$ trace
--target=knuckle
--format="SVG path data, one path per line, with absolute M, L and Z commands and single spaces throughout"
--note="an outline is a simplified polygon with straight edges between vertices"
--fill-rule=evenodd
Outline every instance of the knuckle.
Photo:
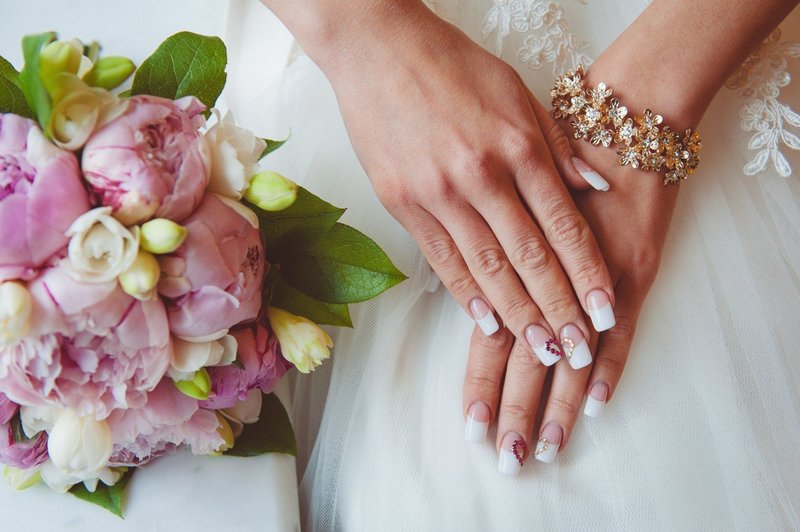
M 540 360 L 528 349 L 521 347 L 514 347 L 510 356 L 509 365 L 513 365 L 514 369 L 519 372 L 526 374 L 536 371 L 543 367 L 544 367 Z
M 625 366 L 626 358 L 623 353 L 615 353 L 614 356 L 607 356 L 599 357 L 595 362 L 595 371 L 599 371 L 604 373 L 618 376 L 621 375 Z
M 627 316 L 622 315 L 620 316 L 616 316 L 616 323 L 614 327 L 603 333 L 608 340 L 625 345 L 629 344 L 632 340 L 635 332 L 636 324 L 634 320 Z
M 484 397 L 497 393 L 501 386 L 499 376 L 494 376 L 487 373 L 475 374 L 467 374 L 464 382 L 465 388 L 478 395 Z
M 438 174 L 432 178 L 428 184 L 430 195 L 438 201 L 448 202 L 457 199 L 459 195 L 456 185 L 448 175 L 444 174 Z
M 403 184 L 383 180 L 375 183 L 375 191 L 382 204 L 391 210 L 406 207 L 417 203 L 409 189 Z
M 570 293 L 560 291 L 550 295 L 542 304 L 545 313 L 549 316 L 555 316 L 565 323 L 573 320 L 572 316 L 576 314 L 580 315 L 580 311 L 575 300 L 574 300 L 571 291 Z M 551 325 L 558 325 L 557 323 Z
M 524 163 L 536 160 L 540 157 L 540 151 L 536 143 L 532 141 L 532 136 L 529 132 L 516 128 L 506 134 L 505 142 L 508 147 L 510 155 L 514 162 L 519 163 Z
M 504 321 L 514 326 L 519 325 L 520 329 L 532 321 L 532 318 L 535 314 L 532 301 L 526 298 L 515 300 L 510 302 L 504 306 L 502 314 Z
M 574 398 L 558 393 L 557 393 L 550 396 L 548 400 L 548 410 L 551 409 L 558 411 L 560 416 L 566 417 L 568 419 L 573 419 L 577 416 L 579 408 L 579 402 Z
M 660 250 L 654 246 L 645 246 L 633 252 L 630 259 L 629 272 L 630 276 L 635 280 L 643 284 L 648 285 L 652 283 L 654 279 L 660 263 Z
M 535 237 L 531 237 L 516 248 L 514 255 L 514 264 L 515 268 L 518 272 L 522 271 L 535 272 L 540 271 L 549 265 L 550 257 L 549 251 L 542 239 Z
M 576 285 L 584 284 L 592 286 L 599 285 L 605 271 L 605 266 L 599 256 L 597 260 L 586 260 L 578 264 L 575 274 Z
M 501 273 L 506 269 L 507 259 L 502 249 L 495 247 L 488 247 L 478 250 L 475 254 L 475 267 L 480 274 L 489 277 L 494 277 Z
M 453 240 L 447 237 L 435 237 L 426 241 L 425 246 L 427 249 L 431 260 L 437 264 L 447 265 L 458 258 L 459 252 Z
M 578 248 L 586 239 L 588 235 L 588 226 L 585 220 L 576 213 L 572 212 L 565 212 L 553 218 L 549 228 L 549 240 L 555 244 L 570 249 Z M 564 210 L 572 211 L 571 207 Z
M 498 332 L 488 337 L 477 329 L 474 336 L 474 347 L 482 353 L 493 353 L 502 356 L 508 355 L 510 344 L 513 337 L 507 328 L 501 328 Z
M 466 272 L 460 273 L 453 276 L 445 276 L 442 278 L 442 282 L 450 293 L 456 295 L 472 293 L 476 291 L 476 286 L 472 277 Z
M 494 196 L 501 193 L 506 184 L 503 179 L 503 174 L 495 161 L 495 158 L 490 154 L 486 152 L 472 152 L 465 158 L 464 165 L 464 175 L 468 176 L 470 188 L 474 191 L 482 195 Z
M 514 401 L 503 402 L 501 406 L 501 415 L 513 419 L 528 422 L 533 416 L 533 409 L 531 404 L 528 404 L 514 400 Z

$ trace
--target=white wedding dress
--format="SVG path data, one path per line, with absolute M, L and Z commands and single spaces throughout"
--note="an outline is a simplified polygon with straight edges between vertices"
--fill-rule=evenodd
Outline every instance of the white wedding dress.
M 292 379 L 291 408 L 300 445 L 301 511 L 306 530 L 388 531 L 467 530 L 787 530 L 800 529 L 800 176 L 790 170 L 800 168 L 800 117 L 788 107 L 799 109 L 800 80 L 791 85 L 789 71 L 800 72 L 800 10 L 796 10 L 732 83 L 719 94 L 698 129 L 704 134 L 703 166 L 683 187 L 658 279 L 648 297 L 622 383 L 601 419 L 580 419 L 568 446 L 552 466 L 529 460 L 517 478 L 499 475 L 493 441 L 478 445 L 464 442 L 461 394 L 472 322 L 437 282 L 413 240 L 380 206 L 351 148 L 331 87 L 316 66 L 296 49 L 280 81 L 254 86 L 229 102 L 246 124 L 277 137 L 291 131 L 291 140 L 268 160 L 271 166 L 336 204 L 350 207 L 345 220 L 375 238 L 410 279 L 373 302 L 358 306 L 354 313 L 355 330 L 336 330 L 334 358 L 313 374 Z M 643 0 L 565 0 L 561 3 L 530 0 L 431 1 L 431 8 L 513 65 L 543 102 L 556 74 L 598 55 L 647 5 Z M 238 50 L 259 39 L 258 28 L 238 26 L 231 16 L 229 38 Z M 255 63 L 234 65 L 234 76 L 259 76 Z M 260 6 L 233 5 L 243 25 Z

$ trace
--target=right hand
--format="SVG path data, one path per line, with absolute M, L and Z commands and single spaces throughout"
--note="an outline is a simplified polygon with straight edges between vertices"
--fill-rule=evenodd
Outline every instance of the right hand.
M 540 351 L 546 339 L 560 339 L 564 328 L 573 325 L 570 335 L 577 343 L 591 334 L 583 315 L 589 312 L 589 293 L 613 304 L 613 284 L 600 251 L 584 217 L 579 213 L 556 167 L 521 80 L 509 65 L 496 58 L 419 3 L 380 3 L 374 4 L 350 31 L 338 36 L 339 46 L 328 46 L 319 54 L 313 54 L 334 86 L 351 141 L 384 206 L 408 229 L 447 288 L 489 335 L 497 331 L 494 310 L 515 336 Z

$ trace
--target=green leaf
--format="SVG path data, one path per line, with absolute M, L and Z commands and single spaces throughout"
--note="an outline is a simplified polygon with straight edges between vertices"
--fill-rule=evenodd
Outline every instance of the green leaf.
M 70 489 L 69 493 L 80 499 L 99 506 L 122 518 L 123 514 L 122 510 L 124 491 L 132 476 L 136 468 L 129 468 L 123 475 L 117 483 L 113 486 L 108 486 L 99 481 L 95 492 L 89 492 L 85 487 L 83 483 L 77 484 Z
M 227 51 L 223 41 L 217 37 L 202 36 L 189 32 L 180 32 L 166 39 L 150 57 L 145 60 L 136 72 L 131 89 L 133 95 L 146 94 L 173 99 L 191 95 L 196 97 L 209 108 L 213 107 L 225 84 L 226 78 Z
M 293 430 L 287 413 L 280 401 L 274 394 L 264 395 L 259 419 L 256 423 L 244 425 L 244 429 L 242 433 L 235 441 L 234 447 L 224 454 L 228 455 L 246 457 L 256 456 L 268 453 L 283 453 L 297 456 L 297 446 Z
M 284 145 L 289 139 L 289 136 L 286 139 L 278 141 L 266 138 L 262 139 L 266 142 L 266 146 L 260 155 L 259 160 L 263 159 L 265 157 L 269 154 L 275 151 Z
M 25 36 L 22 41 L 25 64 L 19 76 L 19 85 L 29 108 L 38 120 L 42 128 L 46 128 L 52 108 L 51 99 L 40 78 L 40 66 L 39 55 L 42 48 L 57 37 L 53 31 L 36 35 Z
M 266 253 L 268 260 L 273 263 L 280 263 L 290 258 L 322 237 L 332 227 L 345 211 L 326 202 L 299 186 L 296 202 L 289 207 L 281 211 L 273 212 L 266 212 L 252 205 L 248 205 L 258 214 L 262 232 L 264 236 Z
M 361 302 L 372 298 L 406 279 L 377 244 L 372 240 L 352 227 L 337 223 L 324 236 L 292 258 L 281 265 L 283 274 L 292 286 L 305 293 L 324 302 L 341 304 Z
M 18 78 L 19 74 L 11 63 L 0 55 L 0 79 L 6 79 L 19 88 L 19 82 Z
M 278 275 L 273 288 L 270 304 L 295 314 L 309 319 L 320 325 L 327 325 L 347 327 L 353 327 L 348 305 L 326 303 L 310 296 L 298 290 L 289 284 L 282 275 Z
M 17 85 L 10 80 L 4 77 L 0 77 L 0 113 L 11 113 L 28 118 L 35 119 L 34 115 L 26 103 L 24 95 Z

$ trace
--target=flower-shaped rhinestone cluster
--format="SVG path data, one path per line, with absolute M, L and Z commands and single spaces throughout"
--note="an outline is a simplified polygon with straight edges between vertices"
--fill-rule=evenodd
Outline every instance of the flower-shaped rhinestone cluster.
M 662 126 L 663 117 L 647 109 L 643 115 L 628 117 L 628 109 L 620 104 L 619 99 L 611 97 L 613 91 L 604 83 L 599 83 L 595 88 L 585 89 L 585 70 L 580 66 L 574 71 L 570 71 L 558 78 L 551 92 L 553 112 L 556 119 L 573 117 L 574 138 L 588 140 L 593 144 L 609 147 L 613 144 L 622 145 L 617 149 L 620 164 L 648 170 L 660 171 L 666 169 L 664 184 L 677 184 L 688 177 L 699 166 L 700 135 L 688 128 L 682 137 L 668 126 Z

